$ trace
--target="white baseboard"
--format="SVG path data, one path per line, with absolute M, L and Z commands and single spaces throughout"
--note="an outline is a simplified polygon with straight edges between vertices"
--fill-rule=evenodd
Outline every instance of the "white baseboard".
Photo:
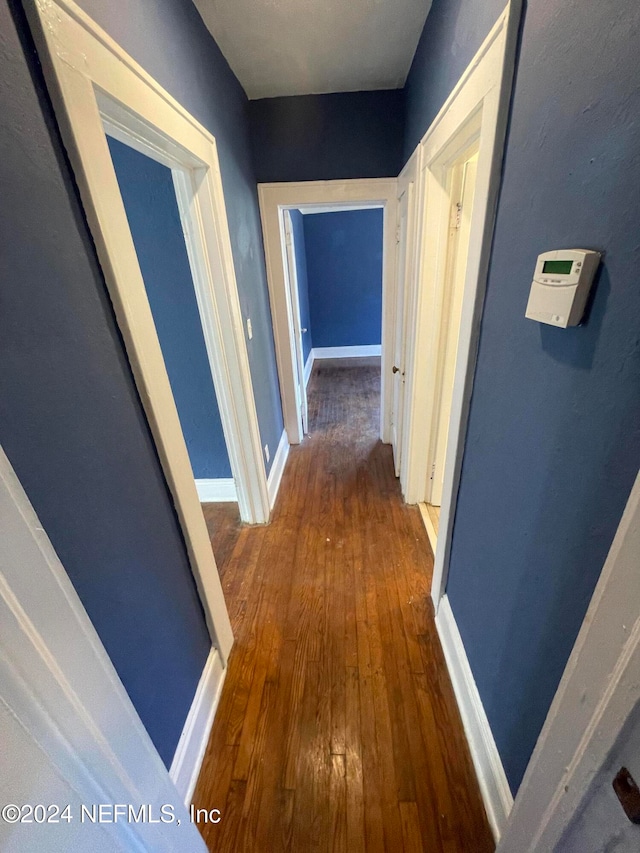
M 305 364 L 303 374 L 303 379 L 305 387 L 307 386 L 310 378 L 313 366 L 314 360 L 314 352 L 313 348 L 309 351 L 309 355 Z
M 513 804 L 513 798 L 493 735 L 481 700 L 449 600 L 445 594 L 440 602 L 436 618 L 436 625 L 459 708 L 486 811 L 496 843 L 498 842 L 503 831 Z
M 227 479 L 196 479 L 195 481 L 200 503 L 215 502 L 237 502 L 237 495 L 235 483 L 232 477 Z
M 270 508 L 273 509 L 280 485 L 285 466 L 288 456 L 290 447 L 286 431 L 284 429 L 269 473 L 267 482 L 269 498 Z
M 218 650 L 212 647 L 204 668 L 178 744 L 169 772 L 170 777 L 187 807 L 191 803 L 224 682 L 226 671 L 223 667 Z
M 313 353 L 314 360 L 318 359 L 339 358 L 381 356 L 381 345 L 364 345 L 362 346 L 326 347 L 314 348 Z
M 437 533 L 433 524 L 433 522 L 429 514 L 426 503 L 420 502 L 418 505 L 426 532 L 434 555 L 435 555 L 437 544 Z

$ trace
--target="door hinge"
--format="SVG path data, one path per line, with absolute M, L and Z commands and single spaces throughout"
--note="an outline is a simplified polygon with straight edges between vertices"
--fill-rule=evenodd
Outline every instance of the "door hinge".
M 400 242 L 400 233 L 401 229 L 399 223 L 396 228 L 396 244 L 399 244 Z
M 461 201 L 454 206 L 452 213 L 452 220 L 451 227 L 455 230 L 459 230 L 461 226 L 461 221 L 463 205 Z
M 430 480 L 433 480 L 435 475 L 436 464 L 434 462 L 432 465 L 430 477 Z

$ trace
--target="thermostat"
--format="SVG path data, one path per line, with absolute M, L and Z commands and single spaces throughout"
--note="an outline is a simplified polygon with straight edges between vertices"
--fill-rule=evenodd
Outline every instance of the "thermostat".
M 564 327 L 578 325 L 581 321 L 594 276 L 599 264 L 601 256 L 598 251 L 579 249 L 549 251 L 538 256 L 525 315 L 527 318 L 559 327 Z

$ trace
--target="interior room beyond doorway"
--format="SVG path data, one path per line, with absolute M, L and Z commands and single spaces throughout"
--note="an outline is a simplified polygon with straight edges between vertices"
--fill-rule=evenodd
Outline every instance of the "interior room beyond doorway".
M 383 210 L 381 205 L 358 207 L 342 205 L 328 208 L 307 206 L 284 210 L 281 215 L 286 249 L 286 274 L 290 298 L 296 354 L 296 383 L 304 433 L 308 431 L 307 385 L 315 362 L 331 359 L 374 358 L 379 364 L 382 336 Z
M 108 136 L 109 147 L 171 386 L 196 483 L 202 501 L 237 501 L 236 490 L 207 352 L 171 170 L 126 144 Z

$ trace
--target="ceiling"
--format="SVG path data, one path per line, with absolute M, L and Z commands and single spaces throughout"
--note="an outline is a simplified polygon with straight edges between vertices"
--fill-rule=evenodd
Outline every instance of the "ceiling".
M 289 95 L 399 88 L 403 86 L 432 0 L 193 0 L 205 23 L 250 99 Z

